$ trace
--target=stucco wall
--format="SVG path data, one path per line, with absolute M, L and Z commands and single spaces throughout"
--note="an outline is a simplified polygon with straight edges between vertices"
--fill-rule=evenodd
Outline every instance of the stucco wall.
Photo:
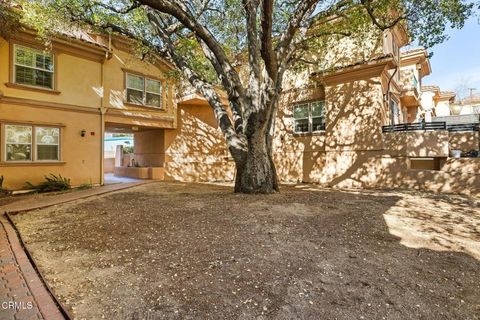
M 450 116 L 451 113 L 450 108 L 450 102 L 448 101 L 438 101 L 435 108 L 435 112 L 437 117 L 444 116 Z
M 115 163 L 115 159 L 114 157 L 112 158 L 104 158 L 104 173 L 113 173 L 114 171 Z
M 151 130 L 140 132 L 136 132 L 134 135 L 134 156 L 135 161 L 141 166 L 154 167 L 163 167 L 165 159 L 164 144 L 164 132 L 163 128 L 158 130 Z
M 10 59 L 10 44 L 0 37 L 0 90 L 5 96 L 49 102 L 80 106 L 90 108 L 99 108 L 101 104 L 101 63 L 71 55 L 60 51 L 55 53 L 56 57 L 56 62 L 55 69 L 58 94 L 7 87 L 5 84 L 10 82 L 9 76 L 12 65 L 13 57 Z
M 36 107 L 6 104 L 0 101 L 0 118 L 3 124 L 12 122 L 23 123 L 61 125 L 61 163 L 28 163 L 22 164 L 0 163 L 0 174 L 5 176 L 4 187 L 11 189 L 18 189 L 23 187 L 26 181 L 37 183 L 43 180 L 44 176 L 50 173 L 57 174 L 70 178 L 72 185 L 79 185 L 85 183 L 100 184 L 102 158 L 100 133 L 101 127 L 101 119 L 99 113 L 91 113 L 70 111 L 52 110 L 40 106 Z M 87 131 L 85 137 L 81 137 L 81 130 Z M 4 152 L 3 148 L 0 152 Z
M 167 69 L 152 64 L 146 61 L 142 61 L 135 57 L 133 53 L 123 51 L 114 47 L 111 58 L 105 61 L 104 66 L 104 79 L 105 107 L 111 108 L 106 112 L 109 118 L 122 118 L 122 123 L 128 123 L 135 125 L 139 121 L 151 122 L 154 126 L 156 122 L 163 122 L 157 126 L 165 127 L 174 127 L 174 118 L 176 110 L 174 100 L 174 81 L 168 79 L 166 75 Z M 162 110 L 154 108 L 134 105 L 126 103 L 125 72 L 131 72 L 136 73 L 162 81 Z
M 381 82 L 379 77 L 373 77 L 368 79 L 360 80 L 338 84 L 326 87 L 327 114 L 326 123 L 326 150 L 331 151 L 336 150 L 340 151 L 351 150 L 380 150 L 383 146 L 382 141 L 383 137 L 381 129 L 386 120 L 385 107 L 383 103 L 383 94 Z
M 288 91 L 282 96 L 276 119 L 276 133 L 273 153 L 278 175 L 283 182 L 297 182 L 318 183 L 326 186 L 346 188 L 391 188 L 424 189 L 443 192 L 477 193 L 480 189 L 480 176 L 470 170 L 475 170 L 476 165 L 462 166 L 449 164 L 441 170 L 411 170 L 409 157 L 448 157 L 448 132 L 414 132 L 387 134 L 381 133 L 381 126 L 389 119 L 382 101 L 382 84 L 378 76 L 354 81 L 327 85 L 324 91 L 319 87 L 293 91 Z M 179 108 L 179 129 L 165 131 L 167 155 L 166 173 L 172 179 L 187 181 L 207 181 L 232 180 L 234 172 L 233 164 L 225 148 L 224 140 L 218 129 L 211 109 L 207 106 L 185 106 Z M 313 134 L 294 134 L 293 106 L 295 102 L 308 101 L 324 98 L 327 100 L 326 107 L 327 126 L 325 132 Z
M 193 106 L 178 106 L 178 127 L 174 130 L 165 129 L 165 176 L 168 180 L 191 181 L 230 181 L 234 179 L 234 167 L 233 162 L 226 148 L 223 136 L 218 126 L 210 106 L 201 105 Z
M 435 107 L 435 103 L 434 99 L 435 93 L 434 91 L 425 91 L 421 93 L 421 106 L 423 110 L 433 110 Z
M 384 133 L 385 151 L 386 154 L 394 156 L 409 157 L 447 157 L 449 154 L 449 131 L 407 131 L 405 132 Z
M 0 163 L 0 174 L 5 176 L 5 187 L 13 189 L 22 188 L 26 180 L 36 183 L 42 180 L 44 175 L 51 173 L 60 174 L 72 179 L 72 185 L 101 182 L 101 165 L 103 161 L 101 154 L 101 110 L 105 111 L 104 119 L 106 126 L 134 129 L 131 127 L 168 128 L 175 128 L 176 124 L 175 83 L 167 78 L 165 74 L 169 67 L 159 63 L 152 63 L 138 59 L 128 48 L 114 46 L 111 56 L 106 56 L 106 50 L 84 43 L 71 42 L 61 43 L 54 39 L 53 44 L 53 51 L 55 63 L 55 90 L 48 91 L 36 88 L 21 88 L 9 85 L 12 66 L 11 43 L 18 43 L 29 47 L 42 48 L 42 44 L 34 39 L 32 35 L 21 33 L 8 42 L 0 37 L 0 121 L 39 124 L 58 124 L 62 126 L 62 156 L 61 163 L 28 163 L 22 164 Z M 125 70 L 160 79 L 163 84 L 163 110 L 153 109 L 149 107 L 125 104 Z M 164 161 L 163 135 L 143 139 L 154 143 L 144 143 L 143 146 L 155 148 L 161 151 L 141 150 L 142 142 L 137 148 L 136 160 L 144 165 L 162 166 Z M 107 161 L 104 172 L 109 172 L 113 170 Z M 87 133 L 84 138 L 80 137 L 80 132 L 84 128 Z
M 475 132 L 450 132 L 449 136 L 450 150 L 459 150 L 466 151 L 479 150 L 479 131 Z

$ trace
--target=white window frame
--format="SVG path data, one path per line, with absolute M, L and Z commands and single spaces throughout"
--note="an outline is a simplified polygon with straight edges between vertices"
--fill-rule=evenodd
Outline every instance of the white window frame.
M 34 158 L 36 162 L 59 162 L 61 153 L 60 151 L 61 145 L 61 129 L 60 127 L 50 126 L 41 125 L 37 125 L 33 127 L 35 137 L 34 142 Z M 58 142 L 57 144 L 46 144 L 38 143 L 37 140 L 37 129 L 39 128 L 45 128 L 58 129 L 59 133 Z M 57 150 L 57 159 L 51 159 L 39 160 L 38 157 L 38 146 L 41 145 L 55 145 L 58 147 Z
M 148 78 L 145 78 L 145 105 L 156 108 L 162 108 L 163 101 L 162 92 L 162 82 L 159 80 L 152 79 Z M 159 106 L 151 105 L 147 104 L 147 94 L 150 94 L 155 95 L 160 97 L 160 104 Z M 147 84 L 148 81 L 152 81 L 157 82 L 160 84 L 160 93 L 152 92 L 147 90 L 148 87 Z
M 394 125 L 402 123 L 400 121 L 400 119 L 401 111 L 399 102 L 395 99 L 392 97 L 390 100 L 390 110 L 393 114 Z
M 2 142 L 4 153 L 4 158 L 3 160 L 10 163 L 15 162 L 25 163 L 26 162 L 32 162 L 34 158 L 34 131 L 32 126 L 20 124 L 13 124 L 7 123 L 9 124 L 5 124 L 3 130 L 4 134 L 3 135 Z M 30 134 L 31 134 L 30 143 L 8 143 L 7 140 L 7 127 L 10 127 L 8 126 L 19 127 L 24 127 L 29 128 L 31 129 Z M 8 145 L 30 145 L 30 159 L 20 160 L 8 160 L 7 155 Z
M 13 83 L 20 85 L 25 86 L 36 88 L 40 88 L 48 90 L 54 90 L 55 86 L 55 68 L 56 70 L 55 62 L 55 58 L 53 53 L 49 53 L 47 54 L 37 49 L 22 45 L 14 44 L 13 53 L 13 80 L 12 78 Z M 52 74 L 52 82 L 51 87 L 47 87 L 38 85 L 19 83 L 16 80 L 16 66 L 18 66 L 35 70 L 38 70 L 43 72 L 47 72 Z M 53 69 L 49 70 L 41 68 L 34 66 L 29 66 L 17 63 L 17 48 L 21 48 L 27 51 L 33 52 L 35 56 L 38 54 L 44 56 L 50 55 L 51 57 L 52 65 Z
M 1 161 L 7 163 L 49 163 L 62 162 L 61 156 L 62 144 L 62 127 L 57 126 L 53 125 L 34 125 L 19 123 L 5 123 L 1 124 L 3 135 L 1 138 L 2 151 L 2 157 Z M 7 126 L 28 127 L 32 128 L 32 135 L 30 144 L 24 144 L 26 145 L 31 145 L 30 153 L 30 159 L 26 160 L 7 160 L 7 145 L 13 143 L 7 143 L 6 128 Z M 59 130 L 58 146 L 57 155 L 57 160 L 38 160 L 37 147 L 38 145 L 36 139 L 37 128 L 55 128 Z M 17 144 L 22 144 L 24 143 L 14 143 Z
M 303 134 L 311 132 L 310 117 L 310 104 L 308 103 L 299 103 L 294 105 L 293 110 L 294 128 L 294 132 L 299 134 L 303 133 Z M 295 118 L 295 108 L 300 107 L 304 107 L 306 106 L 308 110 L 308 112 L 307 117 L 299 118 Z M 308 131 L 296 131 L 296 126 L 297 128 L 296 122 L 301 120 L 307 120 L 308 124 Z
M 160 80 L 151 78 L 141 75 L 130 72 L 125 72 L 125 86 L 126 90 L 125 95 L 125 100 L 127 103 L 137 105 L 149 107 L 157 109 L 164 109 L 163 105 L 164 101 L 163 96 L 163 82 Z M 131 76 L 143 78 L 143 91 L 136 88 L 132 88 L 128 86 L 128 77 Z M 133 90 L 138 92 L 142 92 L 142 102 L 141 104 L 129 101 L 128 100 L 128 90 Z M 156 95 L 160 96 L 160 104 L 159 106 L 147 104 L 147 93 Z M 160 83 L 160 93 L 152 92 L 147 90 L 147 81 L 154 81 Z
M 325 132 L 325 129 L 317 130 L 313 130 L 313 118 L 323 118 L 320 116 L 313 116 L 312 113 L 312 105 L 318 103 L 323 103 L 324 116 L 323 117 L 325 125 L 326 127 L 326 104 L 325 100 L 313 100 L 315 101 L 303 102 L 294 104 L 293 109 L 294 133 L 297 134 L 307 134 Z M 308 117 L 300 118 L 295 118 L 294 114 L 294 110 L 296 107 L 305 106 L 305 104 L 308 108 Z M 308 119 L 308 131 L 296 131 L 296 121 L 299 120 L 306 120 L 304 119 Z

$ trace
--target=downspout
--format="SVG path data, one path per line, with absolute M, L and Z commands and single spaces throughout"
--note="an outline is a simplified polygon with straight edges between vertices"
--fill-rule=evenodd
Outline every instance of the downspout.
M 100 112 L 100 147 L 100 185 L 104 185 L 104 142 L 105 126 L 104 117 L 106 110 L 104 107 L 104 89 L 105 91 L 104 84 L 104 61 L 102 61 L 101 64 L 101 89 L 102 89 L 100 101 L 100 106 L 99 110 Z
M 105 114 L 107 109 L 104 105 L 105 88 L 104 77 L 104 65 L 105 61 L 109 58 L 109 55 L 111 51 L 111 36 L 109 33 L 108 42 L 108 49 L 105 53 L 105 57 L 101 63 L 101 85 L 102 93 L 100 99 L 100 109 L 99 107 L 100 115 L 100 126 L 101 130 L 100 135 L 100 139 L 101 143 L 100 148 L 100 185 L 104 185 L 104 146 L 105 124 Z

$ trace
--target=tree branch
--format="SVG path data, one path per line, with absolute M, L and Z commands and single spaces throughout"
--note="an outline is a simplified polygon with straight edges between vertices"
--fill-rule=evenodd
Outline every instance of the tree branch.
M 275 49 L 277 53 L 277 58 L 278 64 L 282 64 L 285 58 L 288 54 L 288 50 L 293 40 L 305 17 L 308 13 L 312 13 L 318 0 L 306 0 L 300 2 L 289 22 L 285 31 L 282 35 L 278 44 Z
M 245 11 L 246 17 L 247 45 L 248 44 L 249 74 L 248 98 L 250 104 L 256 104 L 253 100 L 258 99 L 259 83 L 261 78 L 260 63 L 260 53 L 258 37 L 257 22 L 257 13 L 259 2 L 256 0 L 243 0 L 243 6 Z
M 116 13 L 119 14 L 126 14 L 140 7 L 140 4 L 136 2 L 132 3 L 131 6 L 128 7 L 123 9 L 118 9 L 110 5 L 108 5 L 103 2 L 100 2 L 96 1 L 92 4 L 101 7 Z
M 274 0 L 262 0 L 261 13 L 261 54 L 264 61 L 267 72 L 270 77 L 273 81 L 276 81 L 278 68 L 277 62 L 277 58 L 273 49 L 272 33 L 273 23 L 273 8 Z
M 231 121 L 224 107 L 218 94 L 212 85 L 207 82 L 200 77 L 177 52 L 174 44 L 162 27 L 161 22 L 156 13 L 149 9 L 147 13 L 150 20 L 154 26 L 157 34 L 162 41 L 167 53 L 170 58 L 184 75 L 192 86 L 205 97 L 211 106 L 217 119 L 220 128 L 225 138 L 230 151 L 236 162 L 241 160 L 245 155 L 246 146 L 243 137 L 235 132 Z
M 174 17 L 204 42 L 209 48 L 226 73 L 228 80 L 232 82 L 231 87 L 235 88 L 235 92 L 230 94 L 237 94 L 245 97 L 245 93 L 238 74 L 231 65 L 224 50 L 208 29 L 199 23 L 198 23 L 197 19 L 179 5 L 180 2 L 173 3 L 165 0 L 138 0 L 138 2 L 158 11 L 164 13 L 168 14 Z
M 381 30 L 383 31 L 392 28 L 407 17 L 401 15 L 389 23 L 388 24 L 384 24 L 380 23 L 374 13 L 374 9 L 371 6 L 371 1 L 369 0 L 360 0 L 361 3 L 365 8 L 367 12 L 375 26 L 376 26 Z

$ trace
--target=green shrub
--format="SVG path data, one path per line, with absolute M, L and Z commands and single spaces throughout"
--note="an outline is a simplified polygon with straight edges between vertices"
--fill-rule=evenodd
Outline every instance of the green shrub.
M 126 154 L 130 154 L 134 153 L 134 147 L 132 146 L 124 146 L 123 149 L 123 153 Z
M 77 187 L 79 188 L 76 189 L 81 190 L 85 190 L 93 188 L 93 186 L 91 182 L 89 183 L 84 183 Z
M 32 183 L 28 182 L 26 182 L 26 186 L 27 188 L 36 190 L 38 192 L 46 192 L 59 191 L 63 191 L 67 190 L 71 188 L 70 179 L 68 178 L 63 177 L 60 175 L 57 176 L 53 174 L 49 174 L 51 175 L 45 176 L 45 181 L 37 185 L 33 185 Z
M 8 195 L 9 193 L 9 191 L 5 189 L 3 189 L 4 176 L 2 174 L 0 177 L 0 195 Z

